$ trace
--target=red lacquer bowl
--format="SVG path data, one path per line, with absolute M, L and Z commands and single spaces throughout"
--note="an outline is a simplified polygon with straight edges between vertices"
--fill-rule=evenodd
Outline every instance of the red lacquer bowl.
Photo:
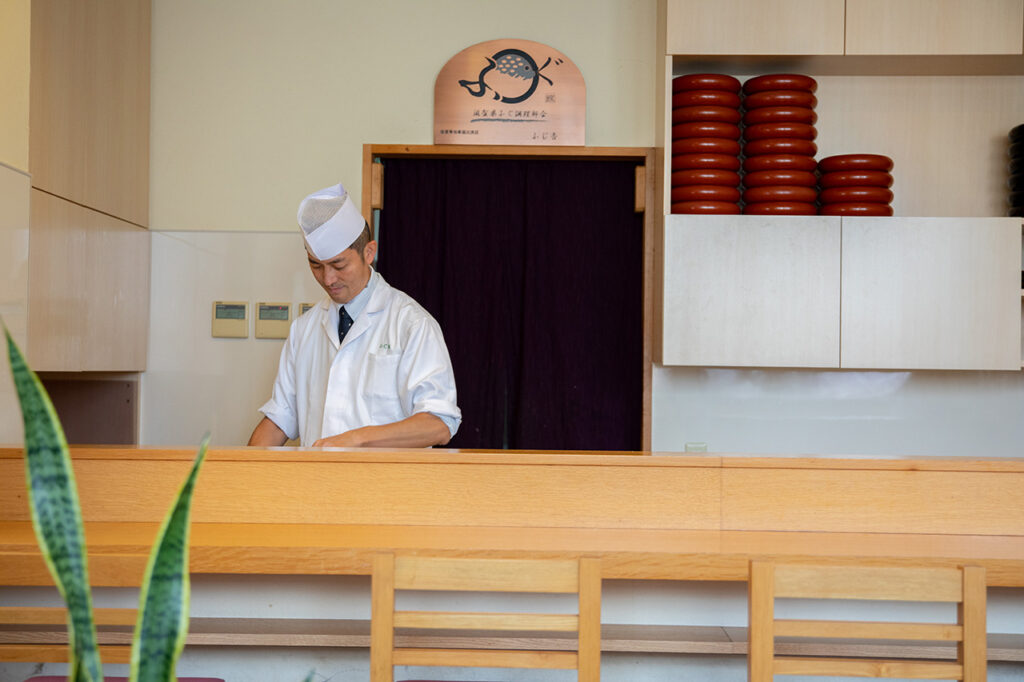
M 671 213 L 676 214 L 740 214 L 740 209 L 737 203 L 713 201 L 690 201 L 688 202 L 680 202 L 671 204 Z
M 690 185 L 718 185 L 736 188 L 740 183 L 740 175 L 734 171 L 714 169 L 692 169 L 690 170 L 681 170 L 671 173 L 671 187 Z
M 815 108 L 817 100 L 814 94 L 805 90 L 767 90 L 747 95 L 743 101 L 743 105 L 747 110 L 766 107 L 787 106 Z
M 767 170 L 747 173 L 743 178 L 743 183 L 746 188 L 769 186 L 794 186 L 815 187 L 817 183 L 817 177 L 813 172 L 796 170 Z
M 699 106 L 689 106 L 674 108 L 672 112 L 672 123 L 674 124 L 698 121 L 715 121 L 735 124 L 740 121 L 741 115 L 738 109 L 729 107 L 701 105 Z
M 893 160 L 886 156 L 874 154 L 845 154 L 826 157 L 819 161 L 819 171 L 823 173 L 827 172 L 860 170 L 867 171 L 883 171 L 888 172 L 893 169 Z
M 769 123 L 793 123 L 814 124 L 817 119 L 817 115 L 813 109 L 806 107 L 776 106 L 748 110 L 743 116 L 744 123 L 748 126 Z
M 743 214 L 762 215 L 778 214 L 799 215 L 817 215 L 817 209 L 815 203 L 805 202 L 763 202 L 759 203 L 750 203 L 746 204 L 743 210 Z
M 671 188 L 671 203 L 698 201 L 715 201 L 735 203 L 740 200 L 740 192 L 737 188 L 719 185 L 689 185 Z
M 696 122 L 681 123 L 672 126 L 672 140 L 691 137 L 712 137 L 736 140 L 740 139 L 740 128 L 737 124 L 715 121 L 694 121 Z
M 745 142 L 743 149 L 744 156 L 757 156 L 767 154 L 795 154 L 809 156 L 814 156 L 817 152 L 817 146 L 813 141 L 802 139 L 768 138 Z
M 672 107 L 679 107 L 699 105 L 709 105 L 736 108 L 740 107 L 740 98 L 738 94 L 722 90 L 685 90 L 672 95 Z
M 767 185 L 769 186 L 749 187 L 743 193 L 743 201 L 749 204 L 767 202 L 784 202 L 813 203 L 818 199 L 818 193 L 816 187 L 783 185 Z
M 673 171 L 693 169 L 715 169 L 731 171 L 739 171 L 740 163 L 739 158 L 733 155 L 703 153 L 701 154 L 685 154 L 672 157 L 672 163 L 671 167 Z
M 820 175 L 819 183 L 822 189 L 837 187 L 859 186 L 864 187 L 891 187 L 893 183 L 893 177 L 890 173 L 882 171 L 859 170 L 855 171 L 840 171 L 824 173 Z
M 704 73 L 705 74 L 689 74 L 676 77 L 672 80 L 673 93 L 688 90 L 702 89 L 707 90 L 722 90 L 735 93 L 740 92 L 741 84 L 739 80 L 729 75 Z
M 697 153 L 710 153 L 734 155 L 739 155 L 741 149 L 739 141 L 721 138 L 708 138 L 695 137 L 678 139 L 672 142 L 671 150 L 673 155 Z
M 746 127 L 742 134 L 746 142 L 763 139 L 778 139 L 776 138 L 814 140 L 816 136 L 816 129 L 813 125 L 801 123 L 764 123 Z
M 743 162 L 743 167 L 746 172 L 753 172 L 769 170 L 795 170 L 811 172 L 816 168 L 816 163 L 813 157 L 793 154 L 771 154 L 766 155 L 747 157 Z
M 894 197 L 893 192 L 885 187 L 871 186 L 839 186 L 822 190 L 818 198 L 823 204 L 840 203 L 890 203 Z
M 840 215 L 861 216 L 893 216 L 893 210 L 890 205 L 882 203 L 833 203 L 822 205 L 820 214 L 834 216 Z
M 797 74 L 770 74 L 752 78 L 743 83 L 743 92 L 748 95 L 760 92 L 774 90 L 801 90 L 815 92 L 817 87 L 816 81 L 809 76 Z

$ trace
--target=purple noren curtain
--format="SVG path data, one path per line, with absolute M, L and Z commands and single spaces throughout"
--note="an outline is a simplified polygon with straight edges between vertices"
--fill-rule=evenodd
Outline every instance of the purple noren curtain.
M 379 225 L 379 270 L 392 285 L 410 294 L 434 315 L 442 327 L 453 362 L 464 423 L 449 447 L 530 449 L 635 450 L 642 446 L 642 215 L 633 212 L 634 162 L 594 160 L 386 159 L 384 177 L 384 203 Z

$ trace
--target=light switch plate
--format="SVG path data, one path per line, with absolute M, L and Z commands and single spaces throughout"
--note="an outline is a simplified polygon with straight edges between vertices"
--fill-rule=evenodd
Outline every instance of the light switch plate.
M 248 338 L 248 301 L 214 301 L 212 307 L 211 336 L 221 338 Z
M 283 339 L 287 337 L 291 319 L 291 304 L 286 302 L 258 302 L 256 306 L 255 325 L 255 338 L 262 338 Z

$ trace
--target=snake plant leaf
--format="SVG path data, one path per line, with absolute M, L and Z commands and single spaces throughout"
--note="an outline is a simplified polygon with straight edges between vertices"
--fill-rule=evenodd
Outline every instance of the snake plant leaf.
M 141 589 L 139 614 L 133 637 L 130 674 L 130 682 L 172 682 L 175 678 L 176 662 L 184 647 L 188 626 L 190 592 L 189 569 L 189 538 L 191 502 L 196 480 L 209 443 L 209 434 L 203 439 L 191 469 L 162 525 L 148 562 Z
M 81 512 L 74 475 L 65 437 L 55 410 L 38 377 L 28 366 L 20 350 L 5 327 L 9 361 L 23 417 L 24 427 L 26 477 L 33 525 L 43 557 L 66 604 L 69 615 L 69 682 L 102 682 L 102 674 L 93 615 Z

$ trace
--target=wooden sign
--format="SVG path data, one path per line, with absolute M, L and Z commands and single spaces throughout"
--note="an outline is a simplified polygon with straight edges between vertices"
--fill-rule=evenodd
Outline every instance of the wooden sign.
M 479 43 L 463 50 L 448 61 L 436 77 L 434 93 L 434 144 L 541 145 L 584 146 L 586 95 L 584 80 L 579 70 L 569 58 L 551 47 L 527 40 L 503 39 Z

